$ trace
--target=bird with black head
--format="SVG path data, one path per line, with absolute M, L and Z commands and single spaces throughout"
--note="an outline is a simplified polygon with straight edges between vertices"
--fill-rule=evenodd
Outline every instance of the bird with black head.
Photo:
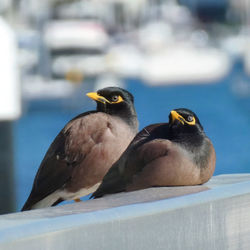
M 96 190 L 110 167 L 120 156 L 134 137 L 138 130 L 138 126 L 137 115 L 134 106 L 134 99 L 131 93 L 121 88 L 115 87 L 108 87 L 95 92 L 88 93 L 87 96 L 96 101 L 97 107 L 95 111 L 91 111 L 81 114 L 69 121 L 56 137 L 50 146 L 41 163 L 35 178 L 31 192 L 21 211 L 53 206 L 64 200 L 72 200 L 79 201 L 79 198 L 89 194 Z
M 169 113 L 169 123 L 162 123 L 149 125 L 143 129 L 138 133 L 119 159 L 109 170 L 98 189 L 93 193 L 92 197 L 98 198 L 108 194 L 126 191 L 132 191 L 151 187 L 168 186 L 174 186 L 197 185 L 207 182 L 213 174 L 216 160 L 215 151 L 211 140 L 207 137 L 199 120 L 195 113 L 187 109 L 182 108 L 173 110 Z

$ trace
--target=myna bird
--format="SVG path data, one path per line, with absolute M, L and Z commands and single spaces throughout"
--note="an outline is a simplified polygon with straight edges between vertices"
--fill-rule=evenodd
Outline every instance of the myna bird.
M 64 200 L 72 200 L 79 201 L 80 197 L 87 195 L 95 191 L 100 184 L 104 176 L 112 165 L 120 156 L 134 137 L 138 130 L 138 123 L 135 109 L 133 96 L 126 90 L 116 87 L 108 87 L 95 92 L 88 93 L 87 96 L 96 101 L 97 105 L 96 111 L 92 111 L 81 114 L 69 121 L 56 137 L 50 146 L 40 166 L 36 175 L 30 195 L 23 207 L 21 211 L 53 206 Z
M 151 187 L 168 186 L 174 186 L 197 185 L 207 182 L 214 173 L 216 157 L 214 148 L 210 139 L 206 136 L 202 126 L 197 116 L 192 111 L 183 108 L 172 110 L 169 116 L 169 123 L 164 123 L 149 125 L 139 132 L 119 159 L 109 170 L 98 189 L 93 193 L 92 197 L 97 198 L 102 196 L 108 194 L 126 191 L 132 191 Z

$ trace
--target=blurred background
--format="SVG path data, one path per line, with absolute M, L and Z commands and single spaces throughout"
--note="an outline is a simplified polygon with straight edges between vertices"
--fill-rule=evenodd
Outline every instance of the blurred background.
M 207 134 L 213 141 L 217 154 L 217 162 L 215 174 L 250 172 L 250 12 L 250 0 L 81 0 L 0 0 L 0 69 L 1 74 L 0 93 L 0 213 L 19 211 L 30 192 L 35 174 L 43 157 L 52 141 L 57 134 L 69 120 L 78 114 L 95 108 L 95 103 L 84 96 L 87 92 L 114 85 L 125 88 L 133 93 L 140 123 L 140 129 L 151 123 L 168 121 L 168 112 L 174 108 L 185 107 L 193 110 L 199 117 Z

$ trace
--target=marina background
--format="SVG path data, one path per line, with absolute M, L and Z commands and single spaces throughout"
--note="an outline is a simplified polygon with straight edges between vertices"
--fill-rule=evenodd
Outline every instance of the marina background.
M 115 85 L 128 89 L 135 96 L 135 104 L 140 124 L 140 129 L 149 124 L 167 121 L 170 109 L 182 107 L 190 108 L 198 114 L 206 132 L 213 142 L 217 153 L 217 161 L 215 175 L 226 173 L 248 173 L 250 169 L 250 96 L 249 65 L 250 59 L 249 34 L 248 1 L 238 1 L 238 4 L 228 1 L 134 1 L 103 1 L 101 6 L 99 1 L 45 1 L 41 4 L 34 1 L 22 0 L 24 1 L 10 1 L 2 10 L 3 18 L 12 28 L 16 36 L 18 53 L 18 66 L 20 71 L 21 101 L 22 112 L 19 118 L 12 122 L 13 134 L 14 183 L 16 211 L 20 210 L 30 191 L 35 174 L 43 157 L 52 141 L 67 122 L 78 114 L 95 108 L 95 104 L 85 96 L 86 93 L 106 86 Z

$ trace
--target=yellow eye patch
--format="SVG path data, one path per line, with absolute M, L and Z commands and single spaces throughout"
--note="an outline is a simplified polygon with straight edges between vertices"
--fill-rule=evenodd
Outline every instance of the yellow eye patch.
M 119 103 L 123 101 L 123 98 L 120 96 L 114 96 L 110 99 L 112 100 L 108 103 Z

